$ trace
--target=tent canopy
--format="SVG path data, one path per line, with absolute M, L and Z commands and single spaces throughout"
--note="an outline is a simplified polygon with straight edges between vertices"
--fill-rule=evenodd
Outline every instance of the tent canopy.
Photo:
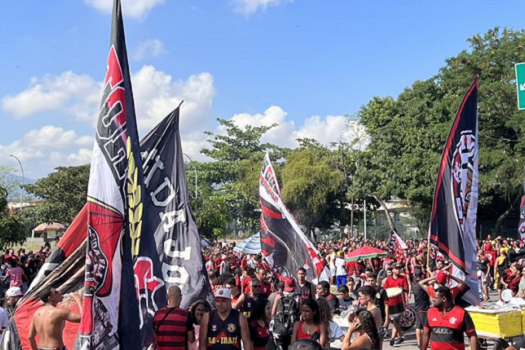
M 212 247 L 212 243 L 206 239 L 201 237 L 201 245 L 203 248 L 207 248 Z
M 371 247 L 363 247 L 353 251 L 345 257 L 346 262 L 347 261 L 352 261 L 366 259 L 370 258 L 385 257 L 389 255 L 389 253 L 379 249 Z
M 32 230 L 38 233 L 52 231 L 61 231 L 65 230 L 65 226 L 59 223 L 42 223 Z
M 237 244 L 234 248 L 235 253 L 236 252 L 248 254 L 257 254 L 261 252 L 260 232 L 256 234 L 252 236 L 251 236 Z

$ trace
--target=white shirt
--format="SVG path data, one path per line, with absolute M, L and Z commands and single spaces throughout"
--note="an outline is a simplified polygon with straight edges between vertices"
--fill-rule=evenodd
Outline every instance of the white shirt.
M 339 257 L 335 259 L 336 276 L 346 276 L 347 274 L 347 272 L 344 267 L 345 267 L 345 260 Z
M 331 253 L 330 256 L 330 268 L 335 268 L 335 262 L 337 255 L 335 253 Z

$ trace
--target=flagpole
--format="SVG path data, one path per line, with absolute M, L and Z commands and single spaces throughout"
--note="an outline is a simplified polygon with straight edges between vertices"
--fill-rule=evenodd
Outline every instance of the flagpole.
M 429 232 L 427 238 L 427 273 L 430 269 L 430 247 L 431 249 L 430 240 L 430 224 L 429 227 Z M 429 275 L 428 277 L 430 277 Z

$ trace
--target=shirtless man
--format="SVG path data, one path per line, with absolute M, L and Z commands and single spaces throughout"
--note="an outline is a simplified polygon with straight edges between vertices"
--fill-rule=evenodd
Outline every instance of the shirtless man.
M 370 286 L 364 286 L 359 289 L 358 293 L 359 297 L 358 296 L 359 305 L 366 308 L 373 316 L 376 324 L 377 329 L 380 330 L 382 325 L 382 320 L 381 313 L 380 309 L 376 306 L 375 301 L 376 295 L 377 293 L 374 287 Z
M 79 323 L 81 319 L 81 314 L 64 308 L 57 308 L 57 304 L 61 302 L 63 298 L 60 292 L 54 288 L 48 288 L 41 293 L 40 298 L 45 304 L 36 311 L 30 326 L 28 337 L 32 350 L 64 350 L 65 348 L 62 337 L 65 321 Z M 81 302 L 80 297 L 75 292 L 69 295 L 71 295 L 81 310 Z M 37 333 L 39 336 L 40 346 L 37 345 L 36 338 Z

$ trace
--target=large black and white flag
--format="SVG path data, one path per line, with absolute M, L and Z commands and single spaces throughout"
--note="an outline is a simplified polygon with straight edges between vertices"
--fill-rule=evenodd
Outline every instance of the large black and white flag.
M 144 218 L 144 225 L 154 232 L 157 249 L 162 265 L 163 278 L 168 288 L 173 285 L 177 285 L 181 288 L 183 297 L 181 307 L 189 307 L 195 300 L 207 300 L 213 304 L 213 297 L 205 269 L 198 230 L 190 208 L 188 191 L 179 128 L 179 107 L 171 113 L 146 136 L 141 143 L 144 171 L 144 182 L 146 190 L 144 201 L 147 211 Z

